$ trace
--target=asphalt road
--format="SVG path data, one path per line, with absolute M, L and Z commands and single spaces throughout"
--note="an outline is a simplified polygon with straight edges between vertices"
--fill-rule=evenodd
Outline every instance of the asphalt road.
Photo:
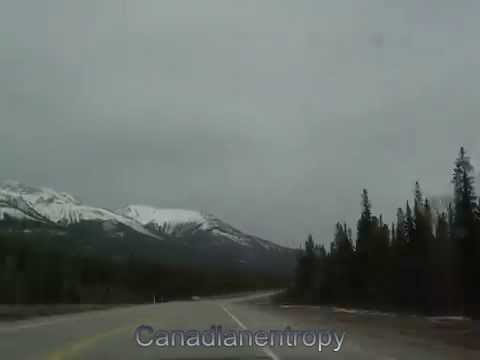
M 250 303 L 253 298 L 259 299 L 266 294 L 258 294 L 248 297 L 175 302 L 119 308 L 83 313 L 49 317 L 0 324 L 0 358 L 5 359 L 46 359 L 50 360 L 77 359 L 119 360 L 124 359 L 313 359 L 377 359 L 381 360 L 410 359 L 480 359 L 479 353 L 460 351 L 463 349 L 424 342 L 416 342 L 411 338 L 392 336 L 383 339 L 373 338 L 357 328 L 351 332 L 344 322 L 336 322 L 334 318 L 325 318 L 324 324 L 290 316 L 279 311 L 270 311 L 266 308 Z M 334 330 L 338 335 L 345 334 L 341 348 L 335 352 L 339 345 L 334 341 L 319 353 L 317 344 L 311 347 L 305 346 L 299 337 L 296 347 L 288 347 L 285 340 L 283 347 L 278 343 L 268 347 L 246 346 L 227 347 L 223 346 L 209 347 L 200 347 L 158 346 L 142 347 L 137 344 L 135 331 L 142 324 L 151 326 L 154 330 L 175 330 L 186 329 L 203 331 L 215 326 L 221 326 L 224 331 L 251 330 L 283 330 L 287 327 L 294 329 L 315 329 Z M 141 333 L 140 340 L 146 345 L 153 337 L 146 331 Z M 312 337 L 307 337 L 308 343 L 312 344 Z M 322 342 L 328 342 L 328 336 Z

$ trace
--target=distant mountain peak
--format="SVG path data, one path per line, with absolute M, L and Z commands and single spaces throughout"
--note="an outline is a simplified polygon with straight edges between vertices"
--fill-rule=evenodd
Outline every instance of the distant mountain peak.
M 0 221 L 7 217 L 20 220 L 22 219 L 64 227 L 83 222 L 115 223 L 124 225 L 139 233 L 155 238 L 163 238 L 167 237 L 189 239 L 195 238 L 199 234 L 205 236 L 215 244 L 228 244 L 251 248 L 260 248 L 268 250 L 282 248 L 281 246 L 243 232 L 214 216 L 200 211 L 174 208 L 158 208 L 147 205 L 129 205 L 115 211 L 85 205 L 68 193 L 58 192 L 46 187 L 33 187 L 14 180 L 0 181 Z
M 67 226 L 85 221 L 112 222 L 119 223 L 131 228 L 135 231 L 149 236 L 156 237 L 138 223 L 129 219 L 123 217 L 108 210 L 84 205 L 73 196 L 65 192 L 60 193 L 45 187 L 34 187 L 23 184 L 17 181 L 9 180 L 0 183 L 0 207 L 2 215 L 0 219 L 4 218 L 6 214 L 17 219 L 21 219 L 23 214 L 23 219 L 33 220 L 41 223 L 54 224 L 60 226 Z
M 198 211 L 182 209 L 158 208 L 147 205 L 129 205 L 115 211 L 85 205 L 67 193 L 61 193 L 45 187 L 32 187 L 16 181 L 9 180 L 0 182 L 0 231 L 22 232 L 22 236 L 35 237 L 38 232 L 48 232 L 66 241 L 72 240 L 72 246 L 78 246 L 78 252 L 95 253 L 124 259 L 132 255 L 151 261 L 161 261 L 166 264 L 185 265 L 218 266 L 250 271 L 254 269 L 275 273 L 290 273 L 294 266 L 297 254 L 296 250 L 290 249 L 248 234 L 237 229 L 213 215 Z
M 244 233 L 212 215 L 193 210 L 156 208 L 151 206 L 134 204 L 129 205 L 117 210 L 116 213 L 135 220 L 143 225 L 166 234 L 178 237 L 182 237 L 200 232 L 207 232 L 216 238 L 231 241 L 239 245 L 248 247 L 257 246 L 268 249 L 273 248 L 277 245 L 262 239 Z
M 4 193 L 10 193 L 28 197 L 30 201 L 55 201 L 75 204 L 79 205 L 81 202 L 71 195 L 67 193 L 63 192 L 57 192 L 47 187 L 34 187 L 27 185 L 15 180 L 5 180 L 0 183 L 0 191 Z
M 157 208 L 149 205 L 139 204 L 132 204 L 117 210 L 116 213 L 135 218 L 140 222 L 144 224 L 159 220 L 162 222 L 166 221 L 189 222 L 201 222 L 206 220 L 206 216 L 199 211 L 176 208 Z

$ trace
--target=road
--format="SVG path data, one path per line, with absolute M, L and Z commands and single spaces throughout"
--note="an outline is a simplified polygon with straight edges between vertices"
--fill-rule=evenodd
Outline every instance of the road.
M 171 302 L 167 303 L 127 307 L 84 313 L 48 317 L 0 324 L 0 354 L 3 359 L 44 359 L 48 360 L 79 359 L 117 360 L 122 359 L 285 359 L 374 359 L 382 360 L 409 359 L 480 359 L 479 353 L 460 348 L 422 341 L 416 341 L 411 337 L 389 335 L 382 338 L 363 331 L 361 327 L 348 328 L 348 323 L 336 321 L 335 317 L 319 314 L 317 316 L 299 317 L 279 310 L 275 311 L 255 304 L 253 300 L 262 301 L 266 294 L 232 298 Z M 203 331 L 215 326 L 221 326 L 223 330 L 282 330 L 288 327 L 295 329 L 325 329 L 334 330 L 339 334 L 346 333 L 340 351 L 334 352 L 334 346 L 324 347 L 320 354 L 317 347 L 308 347 L 298 342 L 296 347 L 281 346 L 257 347 L 240 346 L 234 347 L 161 347 L 157 346 L 143 347 L 138 345 L 134 335 L 137 328 L 144 323 L 156 330 L 172 330 L 187 329 Z M 145 344 L 151 337 L 148 332 L 142 333 L 139 339 Z

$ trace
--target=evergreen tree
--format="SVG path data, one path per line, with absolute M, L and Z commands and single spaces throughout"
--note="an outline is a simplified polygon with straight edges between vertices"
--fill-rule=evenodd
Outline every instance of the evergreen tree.
M 368 195 L 368 191 L 364 188 L 362 192 L 361 205 L 362 209 L 361 216 L 358 222 L 357 227 L 357 250 L 360 254 L 364 254 L 368 252 L 368 242 L 371 235 L 372 226 L 372 222 L 371 205 Z
M 396 230 L 395 241 L 392 242 L 392 246 L 397 250 L 395 251 L 401 251 L 400 249 L 404 247 L 407 242 L 408 236 L 408 230 L 407 226 L 406 217 L 402 208 L 398 208 L 397 211 L 397 223 Z
M 305 245 L 305 252 L 299 262 L 297 284 L 304 299 L 306 294 L 315 293 L 314 301 L 363 306 L 383 306 L 394 305 L 401 308 L 429 313 L 453 313 L 463 310 L 475 319 L 479 319 L 480 291 L 480 205 L 476 201 L 473 179 L 473 169 L 463 147 L 455 163 L 452 182 L 454 186 L 454 201 L 448 207 L 447 212 L 433 215 L 430 201 L 423 194 L 419 182 L 415 183 L 413 194 L 413 209 L 407 200 L 405 209 L 398 208 L 396 222 L 389 228 L 384 222 L 382 214 L 374 217 L 367 190 L 362 190 L 361 203 L 361 214 L 357 224 L 356 246 L 353 245 L 351 230 L 345 222 L 336 224 L 334 238 L 330 245 L 330 253 L 326 252 L 324 247 L 315 246 L 310 235 Z
M 368 251 L 368 284 L 367 288 L 368 292 L 368 296 L 375 304 L 384 305 L 388 302 L 387 298 L 390 295 L 387 290 L 389 286 L 390 280 L 388 279 L 390 275 L 389 246 L 389 229 L 383 222 L 383 217 L 381 214 L 377 219 L 376 215 L 372 217 L 372 230 Z
M 305 244 L 305 247 L 306 255 L 308 258 L 312 258 L 315 256 L 315 252 L 314 250 L 315 246 L 312 235 L 310 233 Z
M 415 236 L 415 226 L 413 214 L 408 201 L 407 201 L 406 205 L 405 220 L 406 239 L 407 243 L 411 243 L 413 240 Z
M 415 215 L 417 212 L 421 212 L 423 209 L 423 193 L 422 193 L 420 185 L 418 181 L 416 181 L 414 189 L 414 209 Z
M 392 286 L 395 288 L 392 290 L 393 302 L 396 306 L 405 305 L 404 299 L 406 294 L 410 294 L 410 280 L 408 276 L 407 248 L 408 230 L 407 222 L 405 213 L 402 208 L 397 208 L 397 220 L 395 237 L 392 243 L 391 249 L 392 271 Z
M 333 300 L 337 302 L 345 302 L 346 299 L 351 299 L 353 295 L 353 281 L 352 277 L 354 272 L 353 267 L 353 246 L 350 235 L 351 231 L 346 224 L 337 223 L 335 229 L 334 244 L 333 251 L 330 255 L 330 263 L 331 271 L 329 280 L 331 283 L 331 287 L 330 285 Z
M 350 256 L 353 252 L 353 245 L 351 239 L 351 229 L 349 229 L 345 223 L 343 225 L 337 222 L 336 227 L 334 240 L 335 246 L 335 253 L 331 255 L 336 255 L 338 254 Z
M 431 292 L 429 288 L 431 282 L 430 279 L 432 275 L 430 266 L 429 251 L 430 247 L 433 246 L 432 220 L 431 211 L 428 199 L 424 199 L 422 191 L 419 182 L 417 181 L 414 188 L 414 207 L 413 228 L 410 232 L 409 256 L 411 256 L 412 263 L 413 277 L 416 296 L 415 304 L 424 312 L 431 308 L 432 299 L 430 295 Z
M 477 265 L 478 259 L 478 237 L 475 220 L 476 199 L 474 185 L 473 167 L 463 147 L 461 147 L 459 154 L 455 162 L 453 173 L 452 183 L 454 187 L 454 198 L 453 237 L 455 242 L 458 247 L 458 264 L 460 277 L 459 280 L 464 290 L 463 294 L 466 313 L 476 318 L 480 318 L 480 290 Z
M 432 284 L 432 296 L 435 300 L 432 309 L 438 313 L 448 313 L 455 305 L 455 297 L 456 289 L 454 285 L 454 276 L 452 258 L 452 245 L 449 233 L 449 226 L 448 215 L 444 213 L 437 215 L 437 221 L 435 233 L 435 246 L 432 250 L 432 267 L 434 274 L 431 280 Z
M 461 147 L 459 155 L 455 162 L 455 169 L 454 167 L 452 182 L 454 186 L 454 237 L 457 239 L 461 239 L 468 238 L 472 231 L 471 227 L 473 219 L 473 213 L 476 206 L 475 201 L 476 199 L 474 186 L 473 167 L 470 162 L 469 156 L 467 156 L 463 147 Z
M 369 255 L 369 249 L 371 246 L 370 242 L 372 238 L 373 222 L 371 210 L 371 205 L 367 190 L 363 188 L 361 199 L 361 216 L 357 223 L 357 239 L 356 243 L 355 270 L 355 277 L 353 281 L 357 296 L 365 302 L 368 297 L 368 287 L 371 270 Z
M 315 271 L 316 256 L 315 251 L 315 245 L 311 233 L 305 243 L 305 252 L 300 257 L 297 264 L 296 275 L 296 291 L 304 300 L 309 302 L 313 300 L 313 282 Z

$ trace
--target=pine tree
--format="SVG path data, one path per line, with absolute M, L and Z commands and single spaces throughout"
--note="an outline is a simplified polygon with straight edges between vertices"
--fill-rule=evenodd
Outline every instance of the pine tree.
M 353 245 L 351 241 L 351 230 L 347 227 L 346 223 L 342 224 L 338 223 L 336 225 L 335 238 L 334 236 L 335 250 L 336 254 L 331 254 L 334 255 L 340 254 L 343 256 L 350 256 L 353 252 Z
M 414 213 L 421 212 L 423 209 L 423 196 L 420 185 L 418 181 L 416 181 L 414 191 Z
M 310 233 L 306 242 L 305 245 L 306 256 L 310 258 L 314 257 L 314 250 L 315 246 L 312 235 Z
M 333 299 L 337 301 L 344 301 L 344 299 L 352 298 L 353 286 L 352 288 L 353 262 L 353 255 L 354 257 L 353 247 L 349 233 L 350 231 L 346 224 L 337 223 L 335 228 L 334 245 L 334 251 L 330 254 L 331 258 L 330 267 L 331 265 L 331 275 L 330 279 Z
M 310 292 L 318 295 L 314 299 L 331 303 L 356 302 L 357 306 L 380 306 L 390 304 L 410 310 L 426 312 L 447 313 L 456 312 L 463 307 L 466 313 L 476 319 L 480 318 L 480 245 L 480 201 L 477 205 L 473 180 L 473 169 L 463 147 L 455 163 L 452 182 L 454 186 L 454 200 L 448 207 L 448 212 L 433 216 L 429 199 L 423 195 L 419 182 L 415 183 L 413 194 L 413 206 L 407 200 L 405 209 L 397 209 L 397 220 L 390 227 L 385 224 L 382 215 L 374 216 L 367 190 L 362 190 L 361 203 L 361 214 L 357 224 L 356 246 L 353 245 L 351 230 L 344 222 L 336 224 L 334 240 L 330 243 L 330 253 L 315 246 L 311 235 L 305 244 L 305 252 L 299 262 L 298 282 L 304 294 Z
M 392 299 L 393 303 L 398 306 L 405 305 L 405 297 L 411 293 L 409 289 L 410 285 L 410 282 L 406 258 L 407 252 L 408 227 L 405 213 L 402 208 L 397 208 L 397 220 L 395 236 L 391 246 L 392 274 L 392 284 L 393 282 Z
M 455 162 L 455 167 L 453 173 L 453 177 L 452 182 L 454 186 L 454 238 L 461 239 L 468 237 L 472 231 L 471 227 L 473 219 L 473 212 L 476 206 L 475 201 L 476 199 L 474 187 L 473 166 L 471 165 L 469 156 L 467 156 L 463 147 L 461 147 L 459 155 Z
M 478 284 L 478 275 L 476 255 L 478 251 L 478 236 L 476 232 L 475 216 L 476 200 L 474 185 L 473 167 L 463 147 L 461 147 L 459 154 L 455 162 L 453 173 L 452 183 L 454 187 L 454 205 L 453 228 L 453 238 L 459 250 L 459 256 L 458 261 L 460 277 L 459 281 L 463 285 L 464 291 L 464 300 L 466 313 L 476 318 L 480 318 L 480 292 Z
M 421 231 L 417 232 L 420 242 L 419 247 L 419 272 L 421 275 L 424 288 L 423 292 L 425 297 L 423 300 L 424 302 L 425 311 L 430 312 L 432 311 L 435 299 L 432 295 L 432 282 L 436 275 L 436 270 L 434 267 L 434 259 L 436 246 L 435 239 L 433 232 L 433 218 L 429 200 L 425 197 L 423 208 L 422 226 Z
M 407 200 L 406 206 L 405 219 L 405 223 L 406 237 L 407 243 L 411 243 L 414 239 L 415 235 L 415 227 L 414 218 L 412 214 L 412 210 L 411 209 L 408 201 Z
M 439 313 L 446 313 L 450 312 L 454 309 L 455 301 L 455 296 L 456 290 L 454 284 L 454 276 L 452 258 L 451 254 L 452 252 L 451 240 L 449 234 L 449 226 L 448 215 L 444 213 L 437 215 L 437 221 L 435 233 L 435 246 L 432 255 L 432 267 L 434 271 L 434 275 L 432 278 L 432 296 L 435 300 L 434 306 L 434 310 Z
M 357 294 L 356 294 L 359 299 L 364 299 L 368 297 L 367 291 L 370 278 L 371 270 L 369 255 L 374 225 L 373 227 L 373 222 L 371 210 L 371 205 L 367 190 L 363 188 L 361 199 L 361 209 L 362 209 L 360 218 L 357 223 L 357 232 L 356 251 L 354 271 L 355 277 L 353 281 Z
M 371 236 L 372 228 L 372 223 L 371 204 L 368 195 L 368 191 L 365 189 L 363 189 L 362 194 L 362 198 L 361 203 L 362 209 L 361 216 L 358 222 L 357 227 L 357 251 L 361 254 L 366 254 L 368 251 L 368 243 Z
M 305 243 L 305 251 L 298 260 L 296 272 L 296 292 L 307 301 L 309 302 L 313 300 L 313 281 L 315 273 L 316 256 L 315 251 L 315 245 L 311 233 Z
M 399 250 L 400 250 L 400 248 L 404 247 L 407 242 L 408 236 L 408 231 L 405 213 L 404 212 L 402 208 L 398 208 L 397 211 L 397 220 L 396 233 L 395 240 L 392 244 L 393 246 Z
M 431 221 L 432 223 L 431 213 L 428 200 L 423 201 L 423 196 L 418 180 L 415 185 L 414 196 L 414 213 L 413 224 L 414 230 L 412 233 L 411 239 L 413 247 L 412 248 L 419 262 L 425 264 L 427 255 L 429 238 L 432 234 Z

